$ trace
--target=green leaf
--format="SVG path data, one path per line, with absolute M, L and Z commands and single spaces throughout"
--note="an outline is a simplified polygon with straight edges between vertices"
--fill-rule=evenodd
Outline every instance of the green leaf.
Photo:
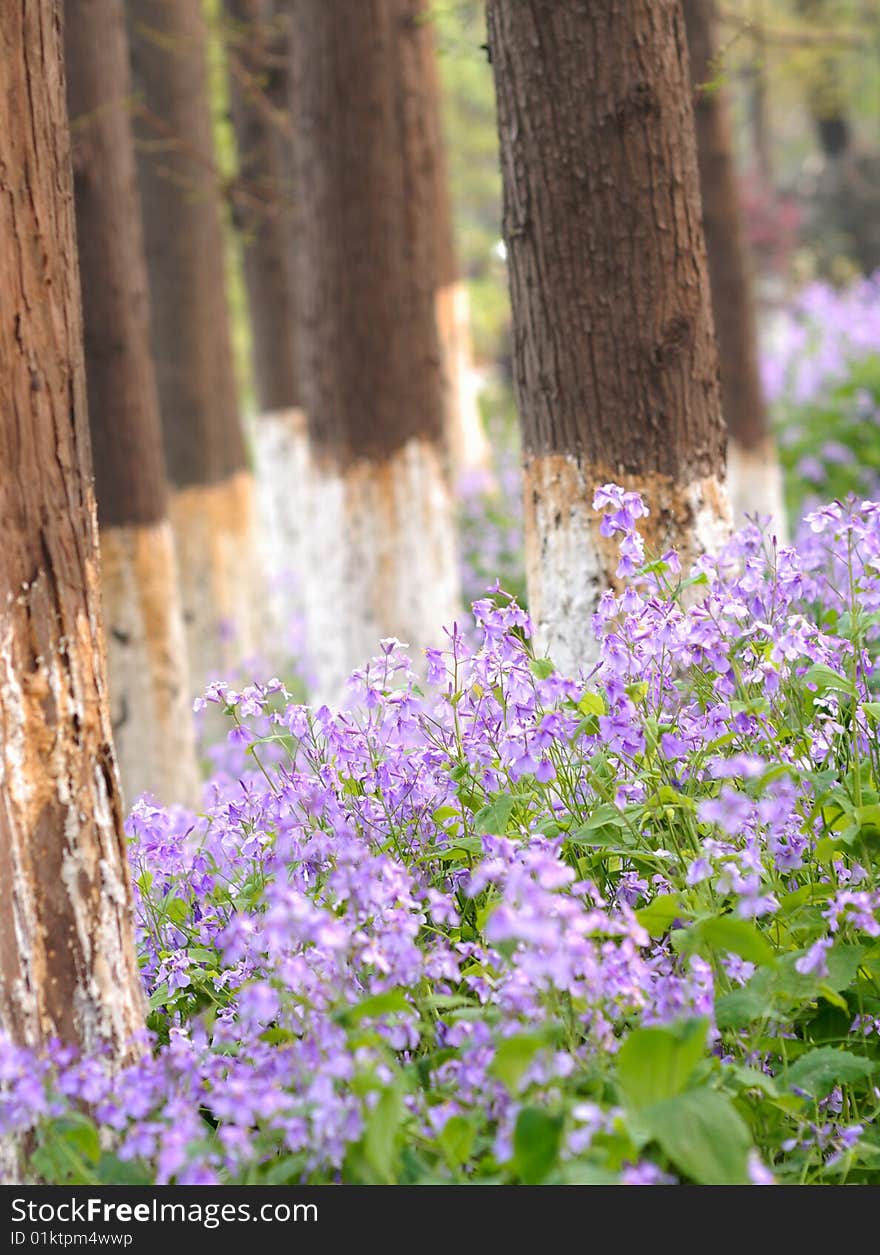
M 828 690 L 841 691 L 853 696 L 857 695 L 854 685 L 848 678 L 822 663 L 815 663 L 807 669 L 802 678 L 804 683 L 816 684 L 818 695 Z
M 376 1104 L 367 1116 L 363 1145 L 365 1159 L 375 1174 L 379 1184 L 394 1184 L 397 1158 L 397 1138 L 405 1113 L 402 1096 L 396 1088 L 388 1088 L 381 1093 Z
M 578 709 L 586 716 L 603 716 L 606 712 L 606 704 L 603 696 L 596 692 L 586 690 L 582 695 L 578 702 Z
M 677 919 L 686 918 L 688 913 L 682 906 L 677 896 L 667 894 L 657 896 L 645 907 L 635 912 L 639 924 L 654 938 L 662 936 Z
M 499 1044 L 489 1069 L 490 1073 L 502 1082 L 512 1094 L 517 1094 L 519 1087 L 519 1082 L 538 1052 L 549 1044 L 547 1033 L 524 1033 L 504 1038 Z
M 149 1005 L 151 1010 L 156 1010 L 167 1004 L 171 996 L 170 990 L 168 985 L 163 983 L 154 990 L 149 999 Z
M 715 1090 L 705 1087 L 686 1092 L 657 1104 L 639 1113 L 639 1120 L 645 1124 L 679 1173 L 700 1185 L 748 1185 L 748 1156 L 752 1146 L 748 1128 L 729 1099 Z
M 338 1012 L 336 1018 L 341 1022 L 351 1025 L 355 1024 L 368 1017 L 374 1017 L 399 1012 L 413 1012 L 413 1008 L 404 995 L 400 990 L 392 990 L 365 998 L 360 1002 L 352 1006 L 343 1008 Z
M 718 1028 L 744 1028 L 754 1021 L 770 1015 L 773 1008 L 772 1001 L 764 990 L 747 985 L 717 998 L 715 1004 L 715 1017 Z
M 167 916 L 170 921 L 176 924 L 181 924 L 186 920 L 189 914 L 189 907 L 187 903 L 181 899 L 175 897 L 168 900 L 165 904 L 164 909 Z
M 529 666 L 532 673 L 537 679 L 542 680 L 547 679 L 556 672 L 556 668 L 553 662 L 548 658 L 538 658 L 529 660 Z
M 543 1182 L 557 1163 L 564 1121 L 558 1116 L 552 1116 L 540 1108 L 528 1107 L 519 1112 L 514 1133 L 514 1152 L 511 1166 L 514 1173 L 525 1185 L 536 1185 Z
M 684 1091 L 695 1068 L 706 1052 L 707 1019 L 693 1019 L 676 1028 L 666 1027 L 646 1027 L 631 1032 L 616 1055 L 617 1080 L 627 1106 L 633 1110 L 639 1110 L 675 1096 Z
M 473 1118 L 455 1114 L 447 1121 L 436 1138 L 451 1168 L 457 1169 L 467 1162 L 470 1157 L 476 1136 L 476 1126 Z
M 875 1062 L 862 1056 L 832 1047 L 827 1046 L 814 1049 L 801 1056 L 787 1071 L 786 1080 L 789 1087 L 801 1089 L 818 1098 L 824 1097 L 839 1083 L 843 1084 L 856 1082 L 870 1076 L 877 1066 Z
M 519 798 L 509 794 L 501 794 L 479 810 L 474 817 L 474 825 L 477 832 L 498 835 L 504 835 L 511 815 Z
M 731 952 L 757 965 L 769 965 L 775 961 L 774 951 L 763 935 L 752 922 L 727 915 L 723 915 L 700 921 L 687 929 L 676 932 L 673 938 L 675 948 L 681 953 Z

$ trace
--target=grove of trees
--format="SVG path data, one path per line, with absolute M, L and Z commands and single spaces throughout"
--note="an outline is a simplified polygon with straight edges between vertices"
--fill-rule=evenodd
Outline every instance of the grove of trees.
M 790 535 L 758 331 L 769 291 L 742 152 L 770 195 L 777 156 L 768 134 L 769 58 L 788 41 L 806 58 L 795 86 L 816 154 L 810 234 L 836 241 L 853 273 L 878 266 L 879 161 L 841 68 L 846 4 L 814 0 L 739 8 L 706 0 L 469 0 L 446 6 L 420 0 L 0 0 L 0 1039 L 36 1051 L 58 1041 L 121 1068 L 144 1053 L 147 1011 L 138 964 L 166 964 L 151 1014 L 176 992 L 162 921 L 139 957 L 125 815 L 195 815 L 224 798 L 221 831 L 267 853 L 316 822 L 290 898 L 343 875 L 320 860 L 362 830 L 343 807 L 387 795 L 376 859 L 413 858 L 419 825 L 430 819 L 451 880 L 443 918 L 434 882 L 425 890 L 424 929 L 457 918 L 456 946 L 484 962 L 476 939 L 502 898 L 469 906 L 482 844 L 513 866 L 521 839 L 564 843 L 586 790 L 604 817 L 596 843 L 617 855 L 640 826 L 617 816 L 646 789 L 619 790 L 612 768 L 571 780 L 550 736 L 615 736 L 614 699 L 648 700 L 629 674 L 598 695 L 602 614 L 625 634 L 624 590 L 662 568 L 676 596 L 697 560 L 719 555 L 746 518 L 767 520 L 747 556 L 777 552 Z M 527 614 L 493 586 L 477 613 L 487 657 L 458 668 L 473 622 L 462 596 L 461 503 L 475 483 L 497 492 L 501 424 L 486 423 L 478 395 L 485 378 L 500 389 L 511 372 L 517 419 L 504 433 L 519 450 Z M 492 74 L 497 130 L 492 169 L 503 200 L 491 244 L 475 262 L 457 219 L 463 161 L 450 120 L 449 29 L 465 32 L 470 71 Z M 804 722 L 831 703 L 839 737 L 865 733 L 871 630 L 840 612 L 856 634 L 841 663 L 820 631 L 770 640 L 749 674 L 767 679 L 768 660 L 818 650 Z M 671 816 L 690 776 L 677 766 L 704 734 L 700 690 L 687 747 L 664 724 L 670 693 L 655 690 L 655 740 L 626 743 L 631 762 L 675 764 L 655 789 Z M 766 963 L 753 924 L 803 865 L 805 842 L 758 899 L 755 885 L 725 909 L 727 958 Z M 502 363 L 476 364 L 473 292 L 503 262 L 509 287 L 509 325 L 493 331 Z M 877 820 L 863 746 L 835 802 L 866 846 Z M 417 739 L 412 714 L 449 648 L 449 731 L 427 698 L 421 777 L 406 777 Z M 626 917 L 635 949 L 697 918 L 669 888 L 668 919 Z M 609 893 L 617 907 L 666 874 L 657 845 Z M 192 706 L 204 693 L 235 720 L 227 741 L 211 746 Z M 558 884 L 602 882 L 588 829 Z M 774 693 L 739 700 L 737 733 L 764 735 Z M 555 723 L 531 727 L 526 683 L 557 685 Z M 362 683 L 370 734 L 356 732 L 349 678 L 377 654 L 386 661 Z M 529 638 L 518 689 L 490 650 Z M 699 820 L 739 839 L 722 790 Z M 337 934 L 356 875 L 337 914 L 306 940 L 341 952 Z M 184 903 L 168 880 L 163 901 L 185 953 Z M 409 900 L 403 888 L 361 918 L 354 934 Z M 232 757 L 230 743 L 270 785 L 268 804 Z M 228 909 L 229 936 L 242 922 L 256 876 Z M 0 1148 L 0 1175 L 15 1177 L 19 1145 Z M 394 999 L 371 969 L 360 994 Z M 733 703 L 735 673 L 720 667 L 716 689 Z M 398 695 L 404 647 L 416 686 Z M 258 736 L 243 728 L 241 710 L 266 719 Z M 838 823 L 825 865 L 846 854 Z M 302 657 L 292 661 L 285 637 L 301 629 Z M 431 793 L 447 769 L 455 797 Z M 528 798 L 546 788 L 540 825 Z M 841 268 L 816 245 L 817 270 Z M 546 889 L 537 862 L 522 882 Z M 268 1010 L 259 1031 L 283 1033 Z M 718 874 L 691 870 L 690 888 Z M 707 596 L 705 578 L 682 604 Z M 138 894 L 155 891 L 141 867 Z

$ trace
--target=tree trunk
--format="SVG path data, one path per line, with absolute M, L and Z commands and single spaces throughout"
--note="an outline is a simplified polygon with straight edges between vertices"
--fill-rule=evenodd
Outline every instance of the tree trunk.
M 251 431 L 257 482 L 261 540 L 269 582 L 273 638 L 281 637 L 302 610 L 299 575 L 307 559 L 305 548 L 310 522 L 303 515 L 299 486 L 307 440 L 295 360 L 293 135 L 290 94 L 290 0 L 224 0 L 230 105 L 238 153 L 238 178 L 233 213 L 242 241 L 251 338 L 251 367 L 258 414 Z
M 750 263 L 740 212 L 731 132 L 725 91 L 715 83 L 719 72 L 714 0 L 684 0 L 683 7 L 688 40 L 702 203 L 702 218 L 708 257 L 713 314 L 718 343 L 723 410 L 728 432 L 728 490 L 736 525 L 742 524 L 747 516 L 770 517 L 769 530 L 784 544 L 787 533 L 780 464 L 768 419 L 760 374 L 756 320 L 751 287 Z
M 414 20 L 408 28 L 409 37 L 400 41 L 401 54 L 408 60 L 402 82 L 415 94 L 403 113 L 407 124 L 408 158 L 414 168 L 423 172 L 424 186 L 432 189 L 423 210 L 433 221 L 434 251 L 435 312 L 444 373 L 446 439 L 454 473 L 458 476 L 474 471 L 487 472 L 491 465 L 491 450 L 481 421 L 473 364 L 468 293 L 460 273 L 456 251 L 442 115 L 442 96 L 430 0 L 413 6 Z
M 193 679 L 197 685 L 254 650 L 258 607 L 254 579 L 253 488 L 246 455 L 232 355 L 226 294 L 220 184 L 215 160 L 207 81 L 206 32 L 199 0 L 126 0 L 137 102 L 135 130 L 152 314 L 152 341 L 157 374 L 167 468 L 172 490 L 170 513 L 177 540 L 185 620 Z
M 89 1051 L 105 1048 L 118 1059 L 138 1050 L 133 1039 L 143 1025 L 144 1007 L 132 934 L 132 903 L 105 681 L 95 512 L 87 418 L 69 145 L 62 67 L 61 5 L 55 0 L 29 0 L 28 5 L 2 3 L 0 27 L 0 353 L 0 693 L 0 1034 L 35 1048 L 55 1037 Z
M 635 0 L 625 6 L 602 0 L 489 0 L 489 42 L 496 83 L 504 192 L 504 221 L 513 311 L 515 374 L 524 445 L 527 566 L 530 607 L 539 640 L 562 670 L 573 671 L 597 654 L 589 620 L 603 590 L 615 582 L 616 552 L 600 535 L 590 499 L 596 486 L 611 480 L 643 493 L 652 509 L 645 540 L 658 554 L 674 543 L 686 561 L 727 534 L 730 513 L 724 488 L 724 434 L 704 243 L 685 36 L 679 0 Z
M 406 47 L 418 34 L 421 0 L 303 0 L 295 6 L 294 46 L 296 179 L 300 246 L 297 252 L 298 341 L 313 466 L 306 509 L 322 519 L 312 538 L 307 604 L 312 661 L 322 689 L 332 689 L 375 651 L 379 637 L 395 635 L 417 648 L 442 639 L 441 628 L 457 617 L 458 588 L 450 494 L 445 469 L 443 376 L 434 305 L 434 227 L 428 206 L 435 187 L 431 171 L 409 159 L 411 126 L 425 127 L 425 95 L 412 79 L 415 61 Z
M 147 790 L 165 801 L 198 805 L 199 785 L 183 624 L 168 504 L 158 398 L 150 346 L 149 306 L 130 114 L 130 82 L 122 0 L 67 0 L 65 34 L 68 103 L 73 144 L 76 221 L 82 288 L 90 424 L 100 533 L 102 590 L 113 732 L 124 792 L 129 801 Z

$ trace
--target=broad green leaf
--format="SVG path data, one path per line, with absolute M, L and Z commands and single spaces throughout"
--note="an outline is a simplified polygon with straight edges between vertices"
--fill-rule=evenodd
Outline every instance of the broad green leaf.
M 393 990 L 370 996 L 352 1006 L 343 1008 L 336 1014 L 339 1020 L 348 1024 L 355 1024 L 368 1017 L 374 1017 L 397 1012 L 412 1012 L 413 1008 L 400 990 Z
M 702 1088 L 685 1092 L 640 1112 L 639 1119 L 645 1123 L 678 1172 L 698 1184 L 711 1185 L 748 1185 L 748 1156 L 752 1146 L 749 1130 L 729 1099 L 714 1089 Z
M 775 953 L 764 936 L 752 922 L 726 915 L 699 921 L 687 929 L 676 932 L 673 941 L 676 949 L 685 954 L 691 953 L 730 952 L 758 965 L 772 964 L 775 960 Z
M 617 1078 L 626 1106 L 637 1111 L 683 1092 L 696 1066 L 706 1052 L 707 1019 L 694 1019 L 677 1027 L 648 1027 L 635 1030 L 629 1034 L 616 1056 Z
M 400 1092 L 393 1087 L 382 1091 L 377 1102 L 367 1116 L 363 1144 L 364 1156 L 380 1184 L 394 1184 L 397 1159 L 397 1136 L 404 1118 L 405 1110 Z
M 447 1121 L 436 1139 L 452 1169 L 457 1169 L 469 1160 L 476 1136 L 476 1126 L 473 1117 L 454 1115 Z
M 857 1082 L 872 1074 L 877 1066 L 875 1062 L 862 1056 L 824 1045 L 812 1050 L 801 1056 L 787 1071 L 786 1080 L 789 1088 L 801 1089 L 818 1098 L 824 1097 L 839 1083 L 843 1084 Z
M 511 815 L 519 799 L 515 796 L 508 794 L 501 794 L 490 803 L 479 810 L 474 817 L 474 825 L 477 832 L 499 835 L 504 835 Z
M 601 694 L 588 690 L 583 693 L 578 703 L 578 708 L 586 717 L 591 715 L 598 716 L 606 715 L 606 705 L 604 697 Z
M 688 913 L 682 906 L 677 896 L 668 894 L 655 897 L 651 903 L 635 912 L 638 921 L 651 937 L 661 937 L 677 919 L 687 918 Z
M 502 1082 L 513 1095 L 518 1091 L 519 1083 L 538 1051 L 547 1046 L 548 1038 L 546 1032 L 519 1034 L 505 1038 L 499 1043 L 489 1069 L 490 1073 Z
M 537 679 L 542 680 L 547 679 L 556 672 L 555 664 L 548 658 L 537 658 L 529 660 L 529 666 L 532 673 Z
M 715 1017 L 718 1028 L 744 1028 L 754 1021 L 770 1015 L 774 1006 L 766 991 L 753 987 L 749 984 L 717 998 L 715 1004 Z
M 829 690 L 841 691 L 853 696 L 857 695 L 856 690 L 851 680 L 822 663 L 815 663 L 807 669 L 802 678 L 804 683 L 815 684 L 819 694 Z
M 530 1107 L 522 1110 L 518 1116 L 514 1133 L 514 1152 L 511 1166 L 514 1173 L 523 1184 L 533 1185 L 541 1184 L 556 1165 L 562 1136 L 563 1120 L 558 1116 L 552 1116 L 542 1109 Z

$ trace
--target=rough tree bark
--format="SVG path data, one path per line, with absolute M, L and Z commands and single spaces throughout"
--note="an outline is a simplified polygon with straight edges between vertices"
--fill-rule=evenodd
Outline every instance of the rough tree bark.
M 715 0 L 684 0 L 683 7 L 688 41 L 702 203 L 702 218 L 708 258 L 713 313 L 719 352 L 722 404 L 728 432 L 727 483 L 735 524 L 742 524 L 747 516 L 770 517 L 769 530 L 784 544 L 787 533 L 780 464 L 768 417 L 760 374 L 756 318 L 752 295 L 750 261 L 740 211 L 731 129 L 725 92 L 716 82 L 719 74 Z
M 435 307 L 444 374 L 446 438 L 455 475 L 490 470 L 491 450 L 481 422 L 473 366 L 468 291 L 461 277 L 456 250 L 442 114 L 442 99 L 431 0 L 413 6 L 413 19 L 403 30 L 408 37 L 401 40 L 401 55 L 408 60 L 402 81 L 415 97 L 404 106 L 407 138 L 407 157 L 419 174 L 419 185 L 431 189 L 422 211 L 433 220 Z
M 724 483 L 724 434 L 703 232 L 685 35 L 679 0 L 636 0 L 624 6 L 607 0 L 489 0 L 489 44 L 496 82 L 504 191 L 504 222 L 513 312 L 515 373 L 525 458 L 525 515 L 529 601 L 539 641 L 563 670 L 572 671 L 596 656 L 589 619 L 603 590 L 614 582 L 616 551 L 600 535 L 590 499 L 597 484 L 612 480 L 643 493 L 652 508 L 645 536 L 652 551 L 676 544 L 685 560 L 724 537 L 730 518 Z
M 232 355 L 225 278 L 220 184 L 215 159 L 207 83 L 206 30 L 199 0 L 126 0 L 135 89 L 138 97 L 135 108 L 139 176 L 152 313 L 151 322 L 168 474 L 172 487 L 170 513 L 177 541 L 184 611 L 193 682 L 197 684 L 255 650 L 257 621 L 252 478 L 248 468 Z
M 147 790 L 167 802 L 198 804 L 199 792 L 188 669 L 173 536 L 169 517 L 158 397 L 150 347 L 149 306 L 130 114 L 130 79 L 122 0 L 67 0 L 65 31 L 68 106 L 72 133 L 76 222 L 82 290 L 90 426 L 100 531 L 101 573 L 112 724 L 123 789 L 129 801 Z
M 294 261 L 295 236 L 292 121 L 289 65 L 291 0 L 224 0 L 230 104 L 238 154 L 238 179 L 232 210 L 242 242 L 251 338 L 251 367 L 258 412 L 250 432 L 256 472 L 260 535 L 268 575 L 274 638 L 281 639 L 302 609 L 300 583 L 308 521 L 303 516 L 299 489 L 307 456 L 307 439 L 295 358 Z
M 95 511 L 87 418 L 69 144 L 64 91 L 60 0 L 30 0 L 26 5 L 4 1 L 0 9 L 0 530 L 0 884 L 0 1033 L 34 1048 L 55 1037 L 88 1050 L 105 1047 L 118 1059 L 135 1052 L 144 1009 L 132 934 L 132 903 L 105 681 Z
M 296 179 L 300 246 L 297 251 L 298 350 L 312 455 L 311 508 L 321 521 L 311 540 L 312 591 L 306 590 L 312 660 L 322 688 L 338 686 L 352 666 L 362 665 L 382 636 L 395 635 L 417 648 L 442 638 L 440 629 L 457 615 L 458 588 L 450 494 L 445 470 L 443 376 L 434 305 L 433 224 L 424 207 L 434 188 L 429 173 L 407 160 L 407 110 L 424 109 L 424 96 L 410 80 L 414 60 L 403 53 L 421 13 L 420 0 L 302 0 L 296 5 L 293 37 Z

